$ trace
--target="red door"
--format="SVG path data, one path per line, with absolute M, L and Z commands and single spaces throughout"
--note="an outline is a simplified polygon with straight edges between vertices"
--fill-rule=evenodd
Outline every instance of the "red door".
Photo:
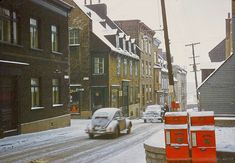
M 0 123 L 0 128 L 3 136 L 15 135 L 17 132 L 17 114 L 16 95 L 16 82 L 15 78 L 11 77 L 8 77 L 0 76 L 0 118 L 1 116 Z

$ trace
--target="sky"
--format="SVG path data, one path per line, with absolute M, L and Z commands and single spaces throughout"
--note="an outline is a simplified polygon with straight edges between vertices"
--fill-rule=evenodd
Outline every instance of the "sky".
M 225 38 L 225 18 L 227 18 L 228 14 L 231 10 L 231 0 L 165 0 L 166 11 L 167 15 L 168 30 L 170 42 L 170 46 L 171 54 L 174 58 L 174 64 L 182 65 L 188 72 L 187 78 L 188 80 L 188 103 L 196 103 L 194 73 L 192 72 L 192 66 L 188 66 L 193 62 L 190 58 L 192 55 L 192 48 L 184 45 L 199 42 L 201 43 L 195 46 L 195 55 L 200 57 L 195 60 L 202 65 L 209 64 L 210 61 L 207 53 Z M 115 20 L 138 19 L 154 30 L 163 29 L 161 10 L 161 0 L 100 0 L 102 3 L 106 3 L 108 8 L 108 15 L 111 19 Z M 164 48 L 164 37 L 163 32 L 157 32 L 155 36 L 163 42 L 160 47 Z M 198 74 L 198 82 L 201 83 L 201 76 L 199 71 Z M 97 3 L 98 0 L 93 0 L 93 3 Z M 87 0 L 88 4 L 91 0 Z

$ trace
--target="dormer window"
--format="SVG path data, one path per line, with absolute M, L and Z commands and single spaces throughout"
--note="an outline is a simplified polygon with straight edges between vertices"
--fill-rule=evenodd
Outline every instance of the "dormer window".
M 119 42 L 119 36 L 117 35 L 115 35 L 116 41 L 116 48 L 119 48 L 120 47 Z
M 132 42 L 128 41 L 129 52 L 131 52 L 131 43 Z
M 124 37 L 123 40 L 123 50 L 126 50 L 126 41 Z

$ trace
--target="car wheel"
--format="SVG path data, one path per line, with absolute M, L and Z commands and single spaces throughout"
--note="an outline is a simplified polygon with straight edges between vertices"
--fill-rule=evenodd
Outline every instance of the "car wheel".
M 117 138 L 120 134 L 120 131 L 118 127 L 116 127 L 113 135 L 113 138 Z
M 90 132 L 89 137 L 91 139 L 93 139 L 94 138 L 94 134 L 91 134 Z
M 127 134 L 130 134 L 131 132 L 132 123 L 130 123 L 127 130 Z
M 144 120 L 144 123 L 146 123 L 146 120 Z

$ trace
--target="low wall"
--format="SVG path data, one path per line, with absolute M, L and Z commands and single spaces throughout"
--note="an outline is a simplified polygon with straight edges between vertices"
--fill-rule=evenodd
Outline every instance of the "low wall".
M 21 124 L 21 128 L 20 133 L 22 134 L 36 132 L 47 130 L 59 128 L 70 126 L 70 114 L 65 114 L 67 115 L 64 115 L 57 117 L 50 118 L 37 121 L 26 123 Z
M 144 145 L 146 156 L 146 163 L 165 163 L 166 161 L 165 148 L 161 147 L 155 147 L 145 144 Z M 234 163 L 235 161 L 235 151 L 233 152 L 217 151 L 217 159 L 218 163 Z

